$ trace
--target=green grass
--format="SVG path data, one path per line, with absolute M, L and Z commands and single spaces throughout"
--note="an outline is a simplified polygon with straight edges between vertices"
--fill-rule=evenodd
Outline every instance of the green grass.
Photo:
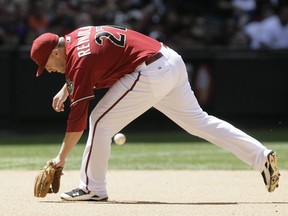
M 193 170 L 216 169 L 235 170 L 252 169 L 245 164 L 229 152 L 202 140 L 191 136 L 185 133 L 180 133 L 134 134 L 126 134 L 128 139 L 127 143 L 122 146 L 118 146 L 112 143 L 112 151 L 109 163 L 109 169 L 189 169 Z M 62 139 L 62 135 L 53 135 L 23 136 L 18 135 L 11 138 L 7 136 L 0 137 L 0 169 L 20 169 L 33 170 L 41 168 L 47 160 L 55 157 L 59 150 Z M 262 143 L 266 146 L 277 151 L 280 157 L 279 162 L 280 169 L 288 169 L 287 155 L 288 143 L 285 139 L 279 141 L 271 141 L 267 139 Z M 86 136 L 84 136 L 72 151 L 67 159 L 65 169 L 79 169 L 81 164 L 82 154 L 85 147 L 85 143 Z M 266 135 L 257 134 L 258 138 Z

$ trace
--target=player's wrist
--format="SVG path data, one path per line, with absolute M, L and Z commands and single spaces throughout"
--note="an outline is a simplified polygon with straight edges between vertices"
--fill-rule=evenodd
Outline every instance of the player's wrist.
M 56 165 L 57 167 L 61 166 L 59 167 L 63 167 L 65 163 L 65 157 L 62 157 L 64 156 L 60 154 L 56 156 L 53 160 L 53 161 Z

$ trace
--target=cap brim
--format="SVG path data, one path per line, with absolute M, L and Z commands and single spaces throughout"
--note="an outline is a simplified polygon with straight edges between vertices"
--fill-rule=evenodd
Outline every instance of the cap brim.
M 45 68 L 45 66 L 39 66 L 37 72 L 36 73 L 36 77 L 39 77 L 43 72 Z

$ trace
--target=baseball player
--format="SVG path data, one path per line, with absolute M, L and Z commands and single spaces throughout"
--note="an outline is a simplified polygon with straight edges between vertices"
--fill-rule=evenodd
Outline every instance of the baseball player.
M 280 175 L 277 166 L 277 156 L 275 152 L 268 149 L 255 139 L 228 123 L 204 112 L 199 105 L 195 97 L 188 80 L 185 65 L 180 55 L 160 42 L 135 31 L 120 27 L 105 25 L 107 26 L 88 26 L 77 29 L 64 37 L 60 37 L 51 33 L 45 33 L 34 40 L 31 50 L 31 58 L 39 65 L 36 76 L 40 76 L 44 69 L 51 73 L 55 72 L 64 74 L 66 78 L 66 83 L 53 99 L 52 106 L 56 112 L 64 111 L 64 103 L 69 96 L 70 102 L 70 111 L 68 119 L 66 133 L 59 154 L 53 159 L 57 166 L 64 166 L 65 159 L 71 150 L 79 140 L 87 124 L 89 102 L 94 99 L 94 90 L 110 87 L 108 91 L 95 107 L 89 117 L 89 134 L 83 156 L 80 174 L 80 185 L 72 191 L 60 194 L 63 200 L 91 200 L 100 201 L 107 200 L 106 177 L 111 146 L 111 138 L 128 124 L 149 109 L 153 107 L 166 115 L 190 134 L 200 137 L 229 151 L 256 170 L 260 171 L 268 191 L 272 192 L 278 185 Z

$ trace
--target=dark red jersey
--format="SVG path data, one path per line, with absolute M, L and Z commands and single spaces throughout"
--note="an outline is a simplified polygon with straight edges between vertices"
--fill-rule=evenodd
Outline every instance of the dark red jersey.
M 94 98 L 94 90 L 109 87 L 126 74 L 132 72 L 147 58 L 158 52 L 161 47 L 160 42 L 142 34 L 125 28 L 112 26 L 86 26 L 78 29 L 65 36 L 65 42 L 67 59 L 66 66 L 66 79 L 71 105 L 71 109 L 67 124 L 67 132 L 80 131 L 86 128 L 88 113 L 88 102 Z

